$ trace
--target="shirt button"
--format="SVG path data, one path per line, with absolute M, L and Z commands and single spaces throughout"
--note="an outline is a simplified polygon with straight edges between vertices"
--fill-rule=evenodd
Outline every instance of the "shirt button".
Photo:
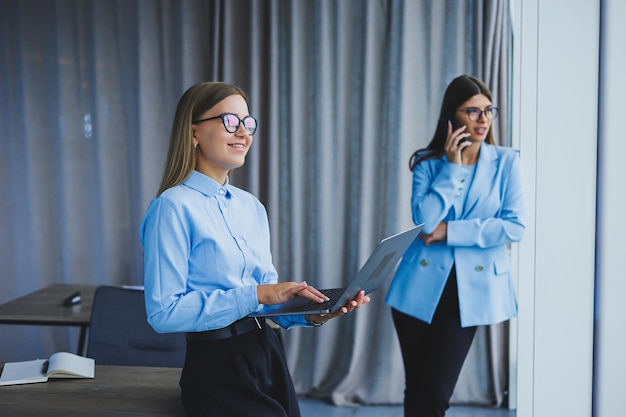
M 465 182 L 465 178 L 463 178 L 462 180 L 461 178 L 461 183 L 464 183 Z
M 479 266 L 478 264 L 475 268 L 475 270 L 478 272 L 482 272 L 484 270 L 484 266 L 479 264 Z
M 240 245 L 243 246 L 245 246 L 245 239 L 241 238 L 238 240 Z
M 220 189 L 219 192 L 219 194 L 224 195 L 225 194 L 225 190 L 224 189 Z
M 425 259 L 423 259 L 420 261 L 420 265 L 425 266 L 429 265 L 428 264 L 428 261 Z

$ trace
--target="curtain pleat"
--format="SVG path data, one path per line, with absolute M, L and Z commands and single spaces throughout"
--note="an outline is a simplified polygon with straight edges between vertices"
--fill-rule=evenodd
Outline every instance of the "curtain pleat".
M 411 225 L 409 154 L 431 141 L 445 85 L 464 72 L 486 80 L 502 113 L 496 126 L 500 143 L 509 144 L 510 36 L 508 1 L 350 0 L 211 0 L 84 0 L 0 0 L 0 303 L 55 282 L 141 285 L 143 271 L 138 229 L 145 210 L 160 184 L 175 106 L 181 94 L 195 82 L 221 80 L 238 84 L 250 94 L 250 112 L 259 119 L 259 128 L 245 166 L 235 171 L 231 181 L 257 195 L 267 208 L 271 226 L 273 259 L 282 280 L 304 280 L 319 288 L 342 287 L 354 276 L 378 241 Z M 283 333 L 288 360 L 298 393 L 330 399 L 335 403 L 400 403 L 403 390 L 403 367 L 389 310 L 383 302 L 386 286 L 372 295 L 373 301 L 358 313 L 316 329 L 294 329 Z M 457 403 L 502 404 L 508 386 L 508 325 L 480 328 L 452 400 Z M 74 347 L 77 335 L 75 330 L 0 325 L 0 360 L 25 360 Z

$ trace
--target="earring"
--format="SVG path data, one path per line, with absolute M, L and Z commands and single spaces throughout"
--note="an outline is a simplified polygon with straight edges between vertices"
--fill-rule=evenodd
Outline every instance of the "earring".
M 198 144 L 199 143 L 195 143 L 194 146 L 194 150 L 197 148 Z

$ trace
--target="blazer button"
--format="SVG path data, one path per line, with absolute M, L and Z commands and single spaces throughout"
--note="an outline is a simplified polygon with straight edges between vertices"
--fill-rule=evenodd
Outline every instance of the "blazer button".
M 423 259 L 420 261 L 420 265 L 425 266 L 429 265 L 428 264 L 428 261 L 425 259 Z
M 478 264 L 475 268 L 475 270 L 478 272 L 482 272 L 484 270 L 484 266 L 479 264 L 479 266 Z

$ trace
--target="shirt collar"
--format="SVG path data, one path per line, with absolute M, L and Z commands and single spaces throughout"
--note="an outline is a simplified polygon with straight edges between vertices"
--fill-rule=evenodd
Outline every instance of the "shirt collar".
M 217 181 L 195 170 L 193 170 L 191 174 L 183 181 L 183 184 L 202 193 L 207 196 L 212 196 L 218 194 L 222 194 L 229 198 L 233 196 L 232 195 L 229 190 L 229 178 L 227 177 L 224 185 L 220 185 Z

